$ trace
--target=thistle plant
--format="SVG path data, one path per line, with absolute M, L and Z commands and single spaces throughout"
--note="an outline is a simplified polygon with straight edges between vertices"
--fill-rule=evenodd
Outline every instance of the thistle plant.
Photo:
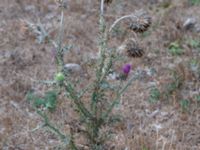
M 138 78 L 135 76 L 129 77 L 130 72 L 131 68 L 131 64 L 125 64 L 122 68 L 121 74 L 118 79 L 115 83 L 109 81 L 108 77 L 118 59 L 117 49 L 111 49 L 107 46 L 110 39 L 110 34 L 116 25 L 123 20 L 128 19 L 131 23 L 129 28 L 136 32 L 143 32 L 147 30 L 151 23 L 150 17 L 146 17 L 147 14 L 140 13 L 135 15 L 135 14 L 124 16 L 118 19 L 112 24 L 109 29 L 106 25 L 106 21 L 104 15 L 104 2 L 106 5 L 112 2 L 107 0 L 101 0 L 100 4 L 99 27 L 99 43 L 98 47 L 99 51 L 99 54 L 96 66 L 96 75 L 94 81 L 84 88 L 85 89 L 78 90 L 75 85 L 71 79 L 69 72 L 65 68 L 65 63 L 63 58 L 66 46 L 63 46 L 62 40 L 63 28 L 64 16 L 63 9 L 66 7 L 62 6 L 62 1 L 59 1 L 61 10 L 61 16 L 60 29 L 58 37 L 58 41 L 49 40 L 54 46 L 56 50 L 55 54 L 57 73 L 56 73 L 53 81 L 49 82 L 53 87 L 54 95 L 54 101 L 59 94 L 64 91 L 66 96 L 71 100 L 74 106 L 74 111 L 78 112 L 80 119 L 81 125 L 84 127 L 79 134 L 81 134 L 86 137 L 89 149 L 94 150 L 99 150 L 106 149 L 104 146 L 105 142 L 109 140 L 107 135 L 101 130 L 103 126 L 107 126 L 111 120 L 112 112 L 116 104 L 118 104 L 121 96 L 127 89 L 131 84 L 131 83 Z M 45 101 L 48 98 L 44 97 L 43 103 L 36 105 L 33 105 L 37 113 L 42 117 L 44 121 L 44 125 L 41 127 L 46 127 L 58 135 L 62 141 L 68 149 L 76 150 L 79 149 L 73 136 L 74 134 L 72 130 L 69 135 L 64 135 L 62 131 L 50 122 L 47 111 L 49 107 L 44 107 L 47 109 L 42 109 L 40 108 L 46 106 Z M 128 47 L 128 54 L 135 57 L 141 57 L 143 53 L 143 50 L 137 48 L 139 44 L 129 44 L 125 49 Z M 28 99 L 34 104 L 34 102 L 41 98 L 37 97 L 30 93 Z M 84 102 L 84 95 L 90 94 L 89 104 Z M 53 107 L 57 106 L 55 101 Z M 131 41 L 136 43 L 135 40 Z M 135 48 L 130 48 L 133 46 Z

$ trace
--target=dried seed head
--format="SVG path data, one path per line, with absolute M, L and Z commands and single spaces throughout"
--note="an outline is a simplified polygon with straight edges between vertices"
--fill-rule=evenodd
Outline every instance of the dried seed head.
M 146 13 L 148 12 L 142 11 L 137 11 L 134 13 L 134 17 L 131 19 L 131 23 L 129 25 L 129 29 L 133 30 L 133 31 L 141 33 L 147 31 L 147 30 L 151 24 L 151 17 Z
M 104 0 L 104 3 L 108 4 L 112 3 L 112 0 Z
M 144 50 L 140 47 L 139 46 L 139 45 L 135 39 L 128 39 L 126 42 L 126 50 L 129 57 L 142 57 L 144 53 Z
M 112 0 L 104 0 L 105 5 L 106 4 L 108 4 L 112 3 Z M 100 1 L 102 0 L 98 0 Z

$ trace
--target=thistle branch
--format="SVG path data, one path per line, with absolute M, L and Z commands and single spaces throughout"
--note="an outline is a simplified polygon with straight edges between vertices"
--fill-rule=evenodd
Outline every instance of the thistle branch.
M 103 15 L 104 13 L 104 0 L 101 0 L 100 11 L 100 15 Z
M 133 14 L 129 14 L 131 15 L 126 15 L 121 17 L 116 20 L 115 21 L 111 26 L 109 30 L 110 33 L 116 25 L 121 21 L 128 18 L 136 18 L 138 17 Z
M 135 77 L 134 75 L 126 84 L 121 90 L 119 89 L 118 89 L 116 97 L 113 101 L 109 108 L 108 109 L 103 115 L 102 117 L 104 121 L 105 120 L 106 120 L 114 107 L 118 101 L 120 97 L 126 90 L 131 84 L 134 80 L 138 79 L 138 76 Z

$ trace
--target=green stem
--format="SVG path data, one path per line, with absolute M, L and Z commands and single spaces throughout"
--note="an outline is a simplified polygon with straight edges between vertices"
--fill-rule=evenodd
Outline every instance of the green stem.
M 45 127 L 46 126 L 47 127 L 52 131 L 58 135 L 61 140 L 65 143 L 66 143 L 67 146 L 69 143 L 69 141 L 67 137 L 65 136 L 67 135 L 62 134 L 59 129 L 53 126 L 49 121 L 49 119 L 46 114 L 42 113 L 41 111 L 37 110 L 37 113 L 43 118 L 45 123 L 44 124 L 43 126 Z
M 97 104 L 99 100 L 99 94 L 100 86 L 103 80 L 105 72 L 104 73 L 106 56 L 107 44 L 107 38 L 105 22 L 103 14 L 104 0 L 102 0 L 101 3 L 101 10 L 99 22 L 100 37 L 99 42 L 100 40 L 99 47 L 100 56 L 99 60 L 100 62 L 99 64 L 96 71 L 96 79 L 94 87 L 94 91 L 92 95 L 91 108 L 92 111 L 95 116 L 97 115 Z
M 64 85 L 66 90 L 69 94 L 69 95 L 74 102 L 78 109 L 83 115 L 84 117 L 89 119 L 93 119 L 93 115 L 87 110 L 85 106 L 80 100 L 73 87 L 72 88 L 72 84 L 65 82 L 64 81 Z
M 79 92 L 78 97 L 78 99 L 82 98 L 83 95 L 90 90 L 93 86 L 93 84 L 92 84 L 90 85 L 89 85 L 85 88 Z
M 56 56 L 58 71 L 62 71 L 63 69 L 64 64 L 63 55 L 64 55 L 63 53 L 62 42 L 63 38 L 63 34 L 64 30 L 63 32 L 64 28 L 63 30 L 64 16 L 64 12 L 62 7 L 61 9 L 61 17 L 60 28 L 58 37 L 57 52 L 57 56 Z
M 100 79 L 102 74 L 102 69 L 103 71 L 106 56 L 105 51 L 106 53 L 107 42 L 105 34 L 105 23 L 104 18 L 101 14 L 100 18 L 100 22 L 99 20 L 100 23 L 99 28 L 100 32 L 101 36 L 100 34 L 100 40 L 99 38 L 100 42 L 99 44 L 100 58 L 100 62 L 99 66 L 97 70 L 97 75 L 96 75 L 98 80 Z
M 102 76 L 101 77 L 99 82 L 101 83 L 105 78 L 108 74 L 113 64 L 113 55 L 111 51 L 111 54 L 109 56 L 109 60 L 105 67 L 105 70 Z
M 78 149 L 75 144 L 74 142 L 74 138 L 72 133 L 71 136 L 70 145 L 69 143 L 71 150 L 78 150 Z
M 122 95 L 131 84 L 134 80 L 138 79 L 138 76 L 134 77 L 136 76 L 133 76 L 122 89 L 117 92 L 117 96 L 116 97 L 113 101 L 109 108 L 108 109 L 103 115 L 102 117 L 104 121 L 105 120 L 106 120 L 114 107 L 119 100 L 121 95 Z

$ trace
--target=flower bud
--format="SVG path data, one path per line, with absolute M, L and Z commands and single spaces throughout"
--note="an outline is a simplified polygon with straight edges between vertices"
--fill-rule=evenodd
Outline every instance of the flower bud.
M 65 77 L 63 73 L 61 72 L 57 73 L 55 76 L 55 80 L 59 82 L 64 81 Z

